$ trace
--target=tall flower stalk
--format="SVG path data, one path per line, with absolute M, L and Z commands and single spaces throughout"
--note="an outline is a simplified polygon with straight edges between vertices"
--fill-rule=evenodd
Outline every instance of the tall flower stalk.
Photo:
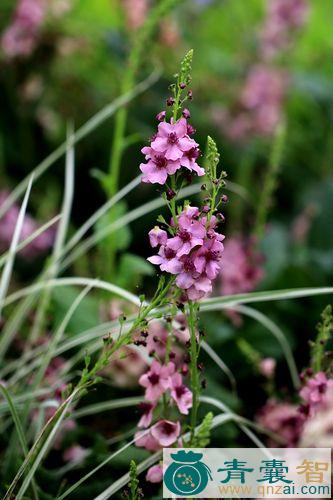
M 169 292 L 169 299 L 173 313 L 166 320 L 169 325 L 165 356 L 163 360 L 157 358 L 153 351 L 154 362 L 148 372 L 140 378 L 140 384 L 146 389 L 144 411 L 145 417 L 141 418 L 139 425 L 150 428 L 150 435 L 139 433 L 137 437 L 137 445 L 153 450 L 174 444 L 180 434 L 179 420 L 181 415 L 176 416 L 177 422 L 170 420 L 170 405 L 176 405 L 180 414 L 186 415 L 191 407 L 189 446 L 195 442 L 195 429 L 197 425 L 199 398 L 201 387 L 198 359 L 200 350 L 200 337 L 198 327 L 199 300 L 212 291 L 212 283 L 219 273 L 224 237 L 218 230 L 219 224 L 224 221 L 223 215 L 219 212 L 221 205 L 227 201 L 226 195 L 221 195 L 221 190 L 225 184 L 225 171 L 218 172 L 219 156 L 215 142 L 209 136 L 207 141 L 206 170 L 199 165 L 201 154 L 198 143 L 194 139 L 195 130 L 190 122 L 191 114 L 185 105 L 194 98 L 190 87 L 193 50 L 186 54 L 181 64 L 179 73 L 175 75 L 175 83 L 169 86 L 171 94 L 166 101 L 166 109 L 157 114 L 158 129 L 151 139 L 150 144 L 142 149 L 146 161 L 139 166 L 142 172 L 142 182 L 161 185 L 162 195 L 170 211 L 169 222 L 161 215 L 157 218 L 158 224 L 149 233 L 150 244 L 157 252 L 147 260 L 159 267 L 163 274 L 160 279 L 164 279 L 164 272 L 172 280 Z M 186 317 L 188 333 L 188 365 L 179 367 L 171 360 L 175 357 L 172 348 L 176 317 L 180 314 Z M 203 205 L 199 207 L 191 205 L 188 200 L 183 203 L 178 200 L 178 194 L 183 186 L 193 181 L 194 176 L 205 178 L 201 188 L 205 194 Z M 190 375 L 190 391 L 182 382 L 188 371 Z M 156 413 L 161 419 L 151 426 Z M 146 345 L 146 340 L 140 340 L 139 344 Z M 145 338 L 150 335 L 147 331 Z

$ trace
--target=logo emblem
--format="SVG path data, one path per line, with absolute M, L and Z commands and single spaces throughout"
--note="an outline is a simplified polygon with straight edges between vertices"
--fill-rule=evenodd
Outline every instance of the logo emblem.
M 171 455 L 173 462 L 169 465 L 164 474 L 164 482 L 167 487 L 172 493 L 183 496 L 183 495 L 190 496 L 196 495 L 202 492 L 206 487 L 209 479 L 212 480 L 210 468 L 205 463 L 201 461 L 203 454 L 190 451 L 188 453 L 182 450 Z

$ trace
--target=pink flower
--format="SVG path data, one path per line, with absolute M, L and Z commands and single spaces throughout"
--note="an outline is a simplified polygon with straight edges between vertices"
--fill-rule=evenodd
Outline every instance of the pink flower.
M 168 447 L 175 443 L 180 433 L 181 427 L 179 422 L 174 422 L 166 420 L 161 420 L 151 428 L 151 434 L 162 447 Z
M 177 274 L 181 269 L 181 265 L 177 257 L 176 251 L 172 249 L 166 245 L 159 248 L 158 254 L 148 258 L 147 260 L 153 264 L 160 266 L 161 271 L 167 272 L 171 274 Z
M 149 235 L 150 245 L 154 248 L 159 245 L 165 245 L 167 241 L 167 235 L 166 231 L 163 230 L 157 226 L 156 226 L 148 233 Z
M 193 248 L 197 246 L 201 246 L 203 243 L 203 239 L 206 234 L 205 226 L 199 221 L 189 219 L 187 215 L 184 214 L 179 216 L 178 220 L 179 228 L 175 237 L 168 239 L 167 243 L 167 247 L 170 248 L 176 252 L 178 259 L 184 255 L 188 255 Z
M 9 247 L 13 236 L 14 230 L 20 210 L 18 205 L 13 204 L 6 212 L 0 220 L 0 246 L 2 250 L 7 250 Z M 20 255 L 27 259 L 32 259 L 47 251 L 52 245 L 54 240 L 55 234 L 54 228 L 50 228 L 43 232 L 21 251 Z M 34 232 L 38 229 L 38 224 L 30 215 L 26 214 L 23 224 L 20 237 L 20 242 L 26 239 Z M 4 190 L 0 192 L 0 206 L 5 202 L 9 195 L 7 191 Z
M 138 431 L 135 435 L 134 437 L 135 441 L 135 445 L 138 447 L 142 447 L 148 450 L 149 451 L 155 451 L 160 450 L 161 446 L 158 440 L 154 437 L 152 436 L 151 429 L 148 431 Z
M 311 378 L 307 381 L 305 386 L 300 390 L 300 396 L 305 402 L 309 407 L 309 413 L 312 417 L 317 410 L 322 408 L 326 406 L 327 400 L 327 393 L 329 388 L 332 392 L 333 383 L 332 379 L 328 380 L 324 372 L 318 372 L 315 376 Z
M 261 33 L 261 49 L 263 57 L 267 59 L 271 59 L 287 48 L 293 38 L 291 36 L 293 31 L 299 28 L 305 23 L 308 12 L 308 4 L 306 0 L 270 0 L 269 6 L 266 20 Z
M 223 259 L 223 266 L 221 272 L 221 293 L 224 295 L 231 295 L 241 293 L 246 293 L 252 291 L 262 279 L 264 274 L 261 266 L 263 261 L 263 257 L 255 248 L 255 244 L 254 240 L 242 238 L 241 236 L 235 236 L 228 239 L 224 246 Z
M 3 51 L 8 58 L 12 58 L 18 56 L 29 56 L 34 49 L 37 43 L 40 28 L 44 20 L 47 3 L 43 0 L 19 0 L 14 15 L 13 21 L 5 31 L 1 39 L 1 46 Z
M 142 182 L 149 183 L 157 183 L 162 185 L 166 182 L 168 175 L 172 175 L 180 168 L 180 164 L 179 159 L 175 161 L 168 159 L 165 155 L 155 151 L 150 148 L 143 148 L 143 150 L 151 149 L 148 157 L 148 162 L 140 164 L 140 169 L 143 173 Z
M 141 353 L 137 350 L 130 346 L 124 346 L 112 355 L 109 364 L 102 372 L 103 375 L 108 377 L 117 387 L 132 387 L 137 385 L 138 379 L 145 371 L 147 367 L 147 363 Z
M 213 238 L 206 241 L 202 247 L 196 252 L 194 259 L 194 264 L 196 271 L 201 274 L 205 272 L 206 276 L 211 280 L 215 279 L 220 269 L 220 262 L 223 250 L 223 244 L 215 238 Z
M 176 285 L 180 288 L 186 291 L 187 297 L 191 300 L 198 300 L 212 291 L 212 280 L 215 279 L 220 268 L 220 260 L 222 255 L 223 247 L 222 241 L 224 236 L 216 232 L 217 219 L 214 215 L 208 221 L 208 217 L 199 212 L 197 207 L 186 206 L 182 213 L 178 216 L 177 220 L 171 220 L 171 224 L 176 230 L 176 234 L 167 239 L 165 243 L 161 244 L 158 254 L 147 259 L 154 264 L 159 265 L 161 270 L 176 275 Z M 165 241 L 165 235 L 163 235 L 163 241 Z M 156 242 L 154 238 L 153 245 Z
M 298 409 L 297 405 L 281 402 L 271 399 L 266 403 L 257 416 L 257 422 L 264 427 L 282 437 L 286 442 L 286 446 L 295 446 L 299 440 L 303 425 L 304 419 Z M 269 446 L 281 446 L 281 443 L 276 443 L 271 438 Z
M 146 400 L 153 402 L 157 401 L 160 397 L 170 386 L 170 376 L 174 373 L 175 369 L 175 365 L 171 362 L 164 366 L 154 360 L 151 366 L 149 371 L 141 376 L 139 380 L 139 384 L 146 388 L 145 397 Z
M 63 454 L 63 457 L 64 461 L 68 462 L 79 463 L 83 461 L 87 455 L 88 454 L 88 450 L 78 445 L 74 445 L 69 448 L 67 448 Z
M 146 475 L 146 481 L 153 483 L 158 483 L 162 482 L 163 478 L 163 469 L 161 465 L 159 464 L 160 465 L 155 465 L 149 468 Z
M 144 22 L 146 18 L 149 8 L 149 4 L 148 0 L 122 0 L 127 28 L 131 31 L 136 31 Z
M 187 415 L 189 413 L 188 409 L 192 407 L 192 392 L 183 384 L 181 375 L 179 373 L 175 373 L 171 378 L 171 396 L 177 404 L 180 413 Z
M 143 402 L 139 404 L 139 410 L 142 414 L 142 415 L 138 423 L 138 427 L 142 427 L 147 428 L 151 423 L 153 415 L 153 410 L 155 409 L 156 405 L 156 404 L 151 403 L 147 402 Z
M 151 144 L 151 148 L 157 152 L 163 154 L 167 160 L 177 161 L 181 159 L 184 153 L 194 147 L 197 147 L 197 143 L 192 139 L 189 138 L 187 134 L 187 122 L 185 118 L 182 118 L 175 123 L 161 122 L 158 127 L 158 134 Z
M 198 148 L 194 147 L 184 153 L 180 161 L 182 166 L 186 168 L 191 171 L 195 171 L 199 177 L 205 175 L 205 170 L 197 164 L 196 160 L 200 156 L 200 152 Z
M 194 301 L 195 301 L 199 300 L 212 292 L 212 283 L 210 279 L 204 276 L 201 276 L 195 280 L 193 285 L 189 287 L 186 291 L 188 299 Z
M 274 375 L 276 366 L 276 362 L 274 358 L 272 358 L 268 357 L 261 360 L 259 367 L 259 370 L 262 375 L 268 378 L 272 378 Z

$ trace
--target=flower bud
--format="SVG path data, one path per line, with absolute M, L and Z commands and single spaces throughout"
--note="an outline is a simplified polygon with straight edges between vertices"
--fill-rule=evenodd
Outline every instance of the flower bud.
M 166 116 L 166 111 L 162 111 L 156 115 L 156 119 L 159 121 L 164 121 Z
M 169 97 L 166 101 L 167 106 L 171 106 L 175 103 L 175 99 L 173 97 Z

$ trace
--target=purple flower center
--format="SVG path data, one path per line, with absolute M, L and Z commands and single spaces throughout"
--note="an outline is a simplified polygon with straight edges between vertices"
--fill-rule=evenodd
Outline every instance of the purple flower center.
M 192 148 L 184 154 L 191 160 L 196 160 L 199 156 L 200 153 L 198 148 Z
M 175 257 L 176 256 L 176 252 L 172 249 L 168 247 L 165 247 L 164 254 L 165 252 L 165 256 L 167 259 L 171 259 Z
M 163 433 L 167 435 L 170 435 L 174 433 L 174 425 L 170 423 L 165 421 L 164 423 L 163 421 L 162 429 Z
M 206 260 L 209 261 L 215 260 L 219 260 L 220 256 L 220 252 L 216 251 L 209 250 L 206 255 Z
M 148 378 L 149 380 L 152 385 L 157 385 L 159 382 L 160 378 L 158 374 L 157 373 L 153 373 L 148 376 Z
M 176 133 L 173 132 L 168 135 L 168 143 L 171 144 L 176 144 L 178 142 L 178 138 Z
M 149 403 L 145 402 L 141 402 L 138 406 L 139 410 L 142 414 L 148 414 L 153 407 L 153 405 Z
M 181 230 L 179 231 L 179 235 L 180 239 L 184 242 L 187 242 L 191 240 L 191 236 L 189 232 L 185 230 Z
M 322 383 L 318 385 L 318 391 L 320 394 L 324 394 L 326 390 L 326 383 Z
M 193 262 L 190 257 L 188 257 L 184 259 L 183 263 L 184 271 L 187 273 L 191 273 L 195 271 L 195 267 Z
M 159 170 L 160 169 L 166 168 L 167 164 L 168 163 L 166 158 L 160 155 L 159 155 L 155 157 L 154 162 Z
M 176 386 L 175 390 L 177 398 L 180 398 L 185 394 L 186 390 L 186 389 L 184 385 L 181 385 L 177 387 Z

